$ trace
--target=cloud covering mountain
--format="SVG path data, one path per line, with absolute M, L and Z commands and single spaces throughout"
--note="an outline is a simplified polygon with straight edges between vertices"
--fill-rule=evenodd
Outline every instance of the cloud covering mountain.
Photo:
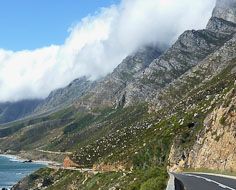
M 99 11 L 91 16 L 86 17 L 76 25 L 69 28 L 69 36 L 62 45 L 53 45 L 33 50 L 24 50 L 16 52 L 2 49 L 0 51 L 0 101 L 14 101 L 31 98 L 42 98 L 47 96 L 51 90 L 64 86 L 74 79 L 83 76 L 87 76 L 92 79 L 96 79 L 105 75 L 113 70 L 122 60 L 125 57 L 141 46 L 152 43 L 157 43 L 164 47 L 172 44 L 182 32 L 188 29 L 197 29 L 204 28 L 211 15 L 211 12 L 215 4 L 215 0 L 199 0 L 195 1 L 183 0 L 124 0 L 118 5 L 114 5 L 107 8 L 103 8 Z

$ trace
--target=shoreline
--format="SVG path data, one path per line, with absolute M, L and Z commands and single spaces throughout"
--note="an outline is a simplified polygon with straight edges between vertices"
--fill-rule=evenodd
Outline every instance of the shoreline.
M 1 152 L 0 157 L 2 157 L 9 158 L 11 161 L 16 162 L 22 162 L 20 163 L 26 162 L 30 160 L 33 162 L 31 163 L 40 164 L 48 167 L 51 166 L 60 166 L 63 164 L 55 161 L 43 160 L 33 160 L 26 158 L 20 157 L 19 155 L 7 154 L 2 154 Z
M 20 164 L 26 164 L 28 168 L 29 164 L 37 165 L 38 169 L 34 171 L 36 171 L 41 168 L 47 168 L 51 165 L 49 164 L 56 164 L 50 161 L 36 160 L 32 160 L 32 162 L 26 162 L 31 160 L 27 159 L 25 159 L 19 156 L 20 155 L 9 154 L 5 154 L 1 153 L 0 156 L 2 158 L 7 158 L 8 161 L 6 162 L 14 162 L 13 165 Z M 20 178 L 15 181 L 13 179 L 16 179 L 14 178 L 11 180 L 13 181 L 7 181 L 7 184 L 4 184 L 5 182 L 0 186 L 0 190 L 2 189 L 6 189 L 9 190 L 17 184 L 28 175 L 34 172 L 32 169 L 32 172 L 31 172 L 20 179 Z M 16 174 L 18 173 L 14 173 L 14 175 Z M 22 174 L 24 173 L 19 173 Z M 33 167 L 35 167 L 34 165 Z

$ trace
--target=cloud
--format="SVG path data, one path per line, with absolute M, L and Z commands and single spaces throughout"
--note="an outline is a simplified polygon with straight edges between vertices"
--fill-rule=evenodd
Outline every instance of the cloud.
M 74 79 L 83 76 L 88 76 L 93 80 L 106 75 L 114 69 L 122 60 L 125 57 L 141 46 L 152 43 L 158 44 L 161 46 L 168 46 L 172 44 L 182 32 L 188 29 L 200 29 L 205 27 L 210 16 L 216 0 L 199 0 L 195 1 L 183 0 L 124 0 L 118 5 L 114 5 L 110 7 L 101 9 L 98 13 L 80 20 L 82 21 L 69 29 L 69 36 L 62 45 L 53 45 L 33 50 L 24 50 L 16 52 L 0 49 L 0 101 L 14 101 L 31 98 L 44 98 L 54 89 L 65 86 Z

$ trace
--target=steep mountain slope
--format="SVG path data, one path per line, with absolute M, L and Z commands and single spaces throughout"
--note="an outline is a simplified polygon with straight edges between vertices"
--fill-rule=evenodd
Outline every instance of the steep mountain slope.
M 110 74 L 99 82 L 95 87 L 87 93 L 80 99 L 78 100 L 77 107 L 85 107 L 88 109 L 92 109 L 96 107 L 116 107 L 123 106 L 125 102 L 125 97 L 124 90 L 130 82 L 131 83 L 135 78 L 137 74 L 144 71 L 148 67 L 152 61 L 160 56 L 162 52 L 157 46 L 148 46 L 141 48 L 135 53 L 131 55 L 124 59 L 122 63 Z
M 235 59 L 236 53 L 235 44 L 236 36 L 234 33 L 231 39 L 224 44 L 220 49 L 211 54 L 197 65 L 170 84 L 166 87 L 152 100 L 153 104 L 157 103 L 156 104 L 156 110 L 179 102 L 182 98 L 186 97 L 193 88 L 197 88 L 198 85 L 202 85 L 206 83 L 227 68 L 232 70 L 234 66 L 230 61 Z
M 90 89 L 94 86 L 95 83 L 91 81 L 89 81 L 86 77 L 82 77 L 73 81 L 67 86 L 64 88 L 59 89 L 55 90 L 49 94 L 49 95 L 39 106 L 38 104 L 37 108 L 33 111 L 37 113 L 42 113 L 55 110 L 59 110 L 61 108 L 68 106 L 74 102 L 82 96 Z
M 174 134 L 178 134 L 177 142 L 175 142 L 177 147 L 184 147 L 179 152 L 182 154 L 174 154 L 177 158 L 174 163 L 178 163 L 178 160 L 182 158 L 183 152 L 187 152 L 191 148 L 192 142 L 195 142 L 195 135 L 202 129 L 203 121 L 214 108 L 216 106 L 223 101 L 223 96 L 233 88 L 234 88 L 236 61 L 236 56 L 235 35 L 233 35 L 231 40 L 227 42 L 219 49 L 210 55 L 191 70 L 184 74 L 177 80 L 167 87 L 158 95 L 158 99 L 154 100 L 153 103 L 159 103 L 155 106 L 158 116 L 148 115 L 143 114 L 135 117 L 140 119 L 134 121 L 130 114 L 135 115 L 133 112 L 122 110 L 123 113 L 131 120 L 131 124 L 122 117 L 121 121 L 118 122 L 121 126 L 122 121 L 126 121 L 123 128 L 113 132 L 111 130 L 108 136 L 94 142 L 83 148 L 81 148 L 73 159 L 77 164 L 87 166 L 87 164 L 97 162 L 104 163 L 118 161 L 117 165 L 124 164 L 130 165 L 129 161 L 133 158 L 129 156 L 139 151 L 133 147 L 141 144 L 141 142 L 146 143 L 151 141 L 156 138 L 150 136 L 146 142 L 144 133 L 150 135 L 148 131 L 149 130 L 153 131 L 158 137 L 159 132 L 154 132 L 158 128 L 162 134 L 158 139 L 166 139 L 163 130 L 169 130 L 167 139 Z M 111 122 L 115 130 L 117 122 L 113 123 Z M 104 151 L 108 157 L 104 159 Z M 178 143 L 178 138 L 184 138 Z M 162 148 L 163 154 L 167 152 Z M 141 113 L 142 108 L 136 113 Z M 154 105 L 150 104 L 150 110 Z M 99 155 L 103 158 L 98 160 Z M 100 125 L 99 130 L 103 129 Z M 156 123 L 154 127 L 152 123 Z M 187 158 L 187 154 L 183 156 Z M 105 163 L 102 167 L 106 167 Z M 141 166 L 141 160 L 139 160 L 140 164 Z M 89 160 L 85 159 L 89 157 Z M 102 166 L 98 166 L 100 169 Z M 187 146 L 187 148 L 182 146 Z
M 236 113 L 236 108 L 235 110 L 236 102 L 235 103 L 236 98 L 235 89 L 232 89 L 224 98 L 224 102 L 219 106 L 212 111 L 204 121 L 205 128 L 199 136 L 188 158 L 187 164 L 192 168 L 207 168 L 212 170 L 217 169 L 225 171 L 235 171 L 236 167 L 236 132 L 235 124 L 236 118 L 235 119 Z
M 61 89 L 57 89 L 50 93 L 46 99 L 38 101 L 39 100 L 28 100 L 10 103 L 4 103 L 0 104 L 2 112 L 0 123 L 3 123 L 17 120 L 26 116 L 32 116 L 36 117 L 37 115 L 48 114 L 70 106 L 77 101 L 77 107 L 89 109 L 92 107 L 101 106 L 112 106 L 116 104 L 115 102 L 120 102 L 122 105 L 122 96 L 120 101 L 119 99 L 121 91 L 126 87 L 127 83 L 131 82 L 134 78 L 137 73 L 142 71 L 155 59 L 161 55 L 162 51 L 157 46 L 149 45 L 151 46 L 142 47 L 136 52 L 124 59 L 122 63 L 110 74 L 104 78 L 97 81 L 91 81 L 86 77 L 82 77 L 77 79 L 73 81 L 67 86 Z M 10 113 L 13 107 L 16 113 Z
M 167 51 L 157 59 L 153 61 L 147 69 L 136 78 L 138 79 L 127 86 L 126 91 L 126 104 L 131 105 L 138 101 L 148 101 L 153 99 L 156 94 L 160 92 L 163 88 L 172 82 L 201 61 L 209 55 L 218 49 L 226 42 L 231 38 L 236 29 L 235 24 L 218 18 L 213 17 L 209 22 L 206 30 L 194 31 L 187 31 L 181 35 L 175 44 Z
M 236 37 L 234 34 L 234 37 L 224 45 L 224 46 L 197 65 L 197 66 L 170 85 L 157 96 L 158 104 L 154 106 L 157 112 L 161 111 L 163 109 L 169 109 L 166 114 L 173 115 L 177 114 L 179 119 L 179 124 L 183 125 L 187 121 L 190 128 L 196 129 L 200 132 L 195 133 L 191 130 L 182 134 L 180 133 L 173 143 L 169 160 L 171 170 L 177 170 L 185 168 L 191 168 L 200 169 L 205 167 L 217 170 L 226 170 L 235 171 L 235 164 L 233 167 L 232 164 L 231 157 L 234 153 L 234 149 L 225 149 L 221 151 L 215 151 L 223 148 L 217 141 L 230 144 L 235 141 L 235 137 L 229 135 L 226 140 L 223 135 L 221 136 L 216 134 L 223 132 L 226 135 L 232 132 L 223 131 L 227 128 L 232 129 L 232 127 L 228 126 L 224 129 L 217 123 L 220 118 L 216 115 L 214 110 L 218 110 L 225 100 L 226 101 L 230 102 L 232 97 L 226 94 L 232 94 L 235 88 L 236 50 Z M 216 167 L 217 163 L 223 161 L 214 159 L 223 157 L 225 158 L 225 166 L 220 167 Z M 207 156 L 207 163 L 204 157 L 200 157 L 202 150 L 212 156 Z M 214 114 L 214 125 L 209 124 L 209 119 Z M 214 144 L 214 148 L 207 145 L 209 143 Z M 180 115 L 182 109 L 184 111 L 183 116 Z M 222 153 L 228 150 L 228 155 Z M 202 165 L 195 165 L 195 163 L 202 163 Z M 224 167 L 228 165 L 232 167 L 230 168 Z M 197 134 L 197 138 L 193 136 Z M 204 146 L 208 146 L 208 148 L 204 148 Z M 203 134 L 208 134 L 208 137 Z
M 236 16 L 235 12 L 236 6 L 236 2 L 233 0 L 217 0 L 215 9 L 213 11 L 213 17 L 221 18 L 221 19 L 234 23 L 236 23 Z

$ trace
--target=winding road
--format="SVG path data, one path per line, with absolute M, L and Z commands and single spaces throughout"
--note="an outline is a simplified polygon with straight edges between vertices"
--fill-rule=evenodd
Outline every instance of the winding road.
M 183 184 L 186 190 L 236 190 L 236 178 L 230 178 L 222 176 L 206 174 L 190 173 L 184 173 L 182 174 L 173 174 L 177 180 L 177 183 L 181 183 L 182 181 L 182 184 L 177 184 L 175 190 L 185 190 L 180 186 Z

